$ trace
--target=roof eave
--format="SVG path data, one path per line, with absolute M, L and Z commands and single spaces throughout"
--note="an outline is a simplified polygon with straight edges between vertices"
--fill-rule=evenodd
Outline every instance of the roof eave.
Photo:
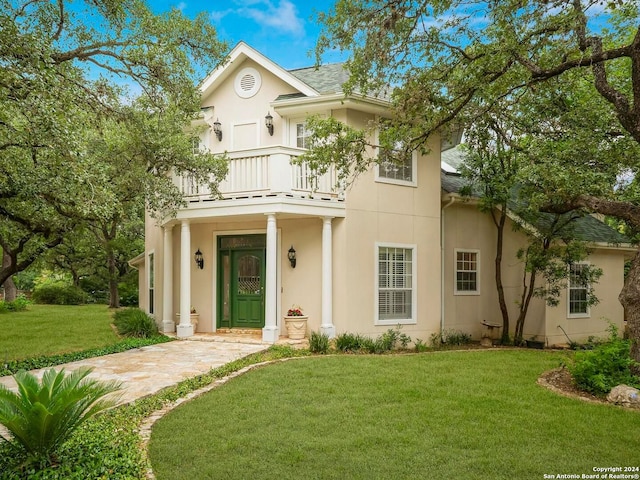
M 319 111 L 331 109 L 351 107 L 357 110 L 375 114 L 387 114 L 390 106 L 390 102 L 378 98 L 366 96 L 356 96 L 352 95 L 348 96 L 341 92 L 337 92 L 316 97 L 304 97 L 281 100 L 274 101 L 270 104 L 275 111 L 282 116 L 288 116 L 315 111 Z

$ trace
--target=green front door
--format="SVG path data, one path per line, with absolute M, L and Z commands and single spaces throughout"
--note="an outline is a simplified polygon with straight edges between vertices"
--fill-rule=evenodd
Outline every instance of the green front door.
M 264 261 L 265 257 L 264 250 L 241 250 L 231 251 L 230 280 L 230 301 L 231 305 L 230 320 L 230 326 L 238 328 L 259 328 L 264 327 L 264 272 L 265 268 Z

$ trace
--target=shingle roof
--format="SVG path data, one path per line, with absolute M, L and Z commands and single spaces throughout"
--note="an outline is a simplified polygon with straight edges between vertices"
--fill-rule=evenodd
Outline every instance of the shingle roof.
M 586 242 L 613 244 L 614 245 L 631 243 L 630 239 L 591 215 L 586 215 L 577 218 L 566 227 L 566 234 Z M 469 183 L 459 174 L 451 173 L 442 171 L 441 174 L 441 186 L 444 191 L 448 193 L 455 193 L 459 194 L 462 188 Z M 525 200 L 519 194 L 520 187 L 515 187 L 512 193 L 512 197 L 508 205 L 510 210 L 515 211 L 527 205 Z M 548 230 L 554 218 L 554 214 L 541 213 L 534 226 L 541 230 Z M 480 197 L 481 195 L 477 190 L 473 192 L 473 197 Z
M 314 67 L 310 67 L 292 70 L 288 71 L 293 75 L 317 91 L 321 94 L 337 93 L 342 91 L 342 85 L 349 79 L 349 73 L 344 67 L 344 63 L 335 63 Z

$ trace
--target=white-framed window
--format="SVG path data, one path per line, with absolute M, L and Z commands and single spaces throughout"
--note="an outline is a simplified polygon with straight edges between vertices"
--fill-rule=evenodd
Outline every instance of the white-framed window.
M 584 277 L 584 270 L 588 267 L 588 263 L 574 263 L 569 266 L 569 279 L 567 288 L 568 304 L 568 317 L 579 318 L 590 317 L 590 310 L 588 298 L 590 287 Z
M 154 293 L 155 287 L 155 270 L 154 253 L 153 251 L 148 254 L 148 312 L 151 316 L 155 311 L 154 304 L 155 306 L 155 297 Z
M 455 249 L 454 258 L 455 267 L 454 292 L 457 295 L 480 295 L 480 251 L 468 249 Z
M 293 122 L 293 136 L 295 140 L 295 146 L 298 148 L 303 148 L 308 149 L 310 145 L 309 142 L 309 138 L 312 132 L 306 128 L 306 122 L 303 120 L 297 120 Z
M 376 301 L 375 316 L 375 325 L 415 324 L 417 308 L 416 302 L 417 280 L 416 272 L 417 260 L 417 247 L 413 245 L 376 243 L 375 274 Z
M 409 152 L 405 151 L 405 147 L 404 142 L 398 141 L 393 150 L 379 148 L 378 158 L 378 162 L 375 168 L 375 181 L 383 183 L 389 183 L 408 186 L 417 186 L 417 152 L 413 151 Z

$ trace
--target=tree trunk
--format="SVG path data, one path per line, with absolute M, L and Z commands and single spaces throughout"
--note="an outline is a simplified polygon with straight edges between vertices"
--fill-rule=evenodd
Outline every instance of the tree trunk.
M 14 281 L 10 275 L 3 283 L 2 285 L 4 289 L 4 301 L 14 301 L 17 297 L 17 290 Z M 5 251 L 3 251 L 2 264 L 3 269 L 11 266 L 12 261 L 10 255 Z
M 114 252 L 110 245 L 107 248 L 108 276 L 109 274 L 109 308 L 119 308 L 120 306 L 119 300 L 118 281 L 119 277 L 118 274 L 118 270 L 116 265 L 116 261 Z
M 631 263 L 630 269 L 627 274 L 623 288 L 618 298 L 625 309 L 627 316 L 627 326 L 629 333 L 629 337 L 632 341 L 631 348 L 631 356 L 636 362 L 640 362 L 640 251 L 638 251 Z
M 525 281 L 523 288 L 522 300 L 520 306 L 519 315 L 516 324 L 514 339 L 514 344 L 519 345 L 523 343 L 523 333 L 524 325 L 528 311 L 529 305 L 535 289 L 535 284 L 537 272 L 534 268 L 529 275 L 529 285 L 527 286 Z M 526 271 L 525 273 L 525 279 L 526 277 Z
M 509 334 L 510 324 L 509 315 L 506 303 L 501 273 L 501 267 L 503 251 L 503 243 L 504 231 L 507 215 L 507 210 L 506 206 L 503 206 L 498 220 L 494 219 L 497 229 L 497 238 L 495 262 L 495 279 L 503 325 L 501 343 L 505 344 L 509 343 Z

